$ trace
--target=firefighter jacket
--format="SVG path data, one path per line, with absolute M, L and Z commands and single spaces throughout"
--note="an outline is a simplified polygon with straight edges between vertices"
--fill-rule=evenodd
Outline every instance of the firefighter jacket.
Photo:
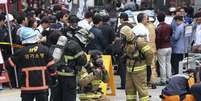
M 139 37 L 135 37 L 131 42 L 127 42 L 127 44 L 126 44 L 124 49 L 126 58 L 127 58 L 127 63 L 126 61 L 127 67 L 127 71 L 129 72 L 133 72 L 140 71 L 146 69 L 146 66 L 150 66 L 152 64 L 153 54 L 153 53 L 150 47 L 147 42 L 146 42 L 144 38 Z
M 72 40 L 68 40 L 64 48 L 64 54 L 62 58 L 57 65 L 58 75 L 63 76 L 74 76 L 80 71 L 82 66 L 83 66 L 87 63 L 87 59 L 86 55 L 82 49 L 82 48 L 76 41 Z
M 85 68 L 82 68 L 82 69 L 79 76 L 80 77 L 79 82 L 80 88 L 81 90 L 80 99 L 95 99 L 101 97 L 102 93 L 100 85 L 102 84 L 100 83 L 107 82 L 109 78 L 108 79 L 108 74 L 106 70 L 105 71 L 104 67 L 102 68 L 98 67 L 97 69 L 92 72 L 87 72 L 89 71 Z M 94 68 L 93 66 L 92 68 Z
M 8 60 L 11 66 L 14 67 L 20 68 L 21 72 L 22 72 L 21 83 L 21 90 L 25 92 L 31 92 L 35 91 L 38 92 L 46 90 L 48 90 L 48 82 L 49 76 L 53 76 L 56 74 L 55 70 L 52 65 L 56 62 L 53 61 L 52 54 L 49 53 L 49 49 L 47 47 L 40 44 L 26 44 L 25 47 L 22 48 L 18 50 L 15 54 L 11 56 Z

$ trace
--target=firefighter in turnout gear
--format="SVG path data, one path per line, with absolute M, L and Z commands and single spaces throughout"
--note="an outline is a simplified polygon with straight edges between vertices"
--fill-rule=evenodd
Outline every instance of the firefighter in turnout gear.
M 85 67 L 83 67 L 80 73 L 79 86 L 80 84 L 80 95 L 79 97 L 81 101 L 109 101 L 103 93 L 101 88 L 100 87 L 101 83 L 106 82 L 107 82 L 109 78 L 108 79 L 108 74 L 103 64 L 102 55 L 101 57 L 102 53 L 100 51 L 96 50 L 93 50 L 88 53 L 91 55 L 90 59 L 88 63 Z
M 54 101 L 76 101 L 76 100 L 77 88 L 76 90 L 77 84 L 76 77 L 82 68 L 83 65 L 84 67 L 87 63 L 87 58 L 85 53 L 83 50 L 84 46 L 86 46 L 86 45 L 88 41 L 87 41 L 89 37 L 87 37 L 88 33 L 86 32 L 85 34 L 87 35 L 83 35 L 83 32 L 84 31 L 79 31 L 79 33 L 74 33 L 72 37 L 70 37 L 68 36 L 66 41 L 65 43 L 64 50 L 63 54 L 61 58 L 58 62 L 57 64 L 58 76 L 58 85 L 55 86 L 57 87 L 52 88 L 52 93 L 51 100 Z M 61 41 L 62 42 L 64 42 L 63 37 Z M 77 34 L 79 37 L 78 39 L 76 36 Z M 78 34 L 82 34 L 82 35 L 78 35 Z M 60 40 L 60 37 L 59 38 Z
M 85 65 L 87 63 L 87 59 L 86 55 L 82 50 L 81 46 L 75 41 L 73 40 L 68 40 L 64 48 L 64 54 L 61 59 L 58 63 L 57 65 L 58 75 L 58 85 L 53 89 L 52 90 L 53 95 L 52 96 L 51 100 L 54 101 L 76 101 L 76 93 L 77 95 L 76 89 L 77 85 L 76 78 L 77 73 L 81 70 L 81 67 Z
M 153 57 L 153 53 L 147 43 L 145 39 L 141 37 L 135 36 L 130 27 L 126 26 L 124 26 L 120 31 L 120 35 L 122 39 L 125 43 L 125 47 L 124 49 L 126 60 L 127 71 L 126 78 L 126 95 L 127 101 L 137 101 L 136 95 L 138 91 L 138 93 L 140 98 L 140 101 L 149 101 L 148 91 L 147 84 L 147 74 L 146 70 L 147 66 L 151 66 L 152 61 Z
M 50 77 L 51 76 L 55 76 L 56 74 L 53 64 L 55 63 L 53 59 L 52 55 L 47 47 L 41 44 L 38 44 L 39 39 L 38 39 L 36 34 L 34 34 L 34 30 L 31 28 L 26 28 L 26 27 L 22 30 L 24 30 L 21 34 L 21 38 L 22 44 L 26 47 L 24 47 L 20 49 L 13 55 L 8 59 L 9 64 L 13 67 L 18 67 L 22 73 L 21 82 L 20 81 L 21 87 L 21 95 L 22 101 L 48 101 L 48 81 Z

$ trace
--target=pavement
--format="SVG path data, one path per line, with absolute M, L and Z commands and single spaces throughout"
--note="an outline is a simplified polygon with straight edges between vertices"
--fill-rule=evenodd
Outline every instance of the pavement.
M 4 90 L 0 90 L 0 101 L 21 101 L 20 94 L 20 90 L 18 89 L 6 89 Z M 149 89 L 149 93 L 151 97 L 150 96 L 150 101 L 161 101 L 159 97 L 159 96 L 161 92 L 161 90 L 165 87 L 159 86 L 158 85 L 157 89 Z M 125 90 L 117 90 L 116 88 L 116 96 L 108 96 L 108 99 L 109 97 L 111 101 L 126 101 L 126 99 Z M 120 78 L 117 76 L 115 76 L 116 86 L 119 87 L 120 85 Z M 76 100 L 79 101 L 79 99 Z

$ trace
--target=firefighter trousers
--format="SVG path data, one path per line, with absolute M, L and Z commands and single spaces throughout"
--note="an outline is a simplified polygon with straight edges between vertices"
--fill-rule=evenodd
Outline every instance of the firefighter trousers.
M 48 91 L 44 92 L 36 93 L 21 93 L 21 95 L 22 101 L 44 101 L 48 101 Z M 34 99 L 35 99 L 36 100 L 34 100 Z
M 55 87 L 51 89 L 51 93 L 52 93 L 51 97 L 51 101 L 76 101 L 76 85 L 77 87 L 76 80 L 76 76 L 58 76 L 58 85 Z
M 138 92 L 140 99 L 140 101 L 149 101 L 148 91 L 147 82 L 147 73 L 146 69 L 142 70 L 133 72 L 127 72 L 126 77 L 126 95 L 127 101 L 137 101 L 137 92 Z

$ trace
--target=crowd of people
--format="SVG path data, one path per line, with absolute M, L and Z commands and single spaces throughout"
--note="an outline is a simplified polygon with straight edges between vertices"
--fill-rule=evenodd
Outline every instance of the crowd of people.
M 201 31 L 200 27 L 201 19 L 201 11 L 198 11 L 193 18 L 189 17 L 185 8 L 181 7 L 171 11 L 172 16 L 175 16 L 170 25 L 165 22 L 166 12 L 157 12 L 156 17 L 159 22 L 157 26 L 154 23 L 144 12 L 137 15 L 137 24 L 134 25 L 129 22 L 129 17 L 127 13 L 121 12 L 119 17 L 120 19 L 120 25 L 115 31 L 113 26 L 110 25 L 110 15 L 106 12 L 102 12 L 89 9 L 84 15 L 82 20 L 61 6 L 46 10 L 41 10 L 29 9 L 25 15 L 19 16 L 14 18 L 11 14 L 7 15 L 3 13 L 0 16 L 0 50 L 2 53 L 4 62 L 9 72 L 11 83 L 13 87 L 21 87 L 21 93 L 22 101 L 33 101 L 34 97 L 38 101 L 48 101 L 48 89 L 51 88 L 51 101 L 76 101 L 77 87 L 79 85 L 80 100 L 85 101 L 108 101 L 108 100 L 97 86 L 102 82 L 107 82 L 109 78 L 107 72 L 104 67 L 101 55 L 111 55 L 113 58 L 113 65 L 117 65 L 117 71 L 121 78 L 121 86 L 117 89 L 125 89 L 127 101 L 133 101 L 137 99 L 137 91 L 139 95 L 140 101 L 149 101 L 148 87 L 155 89 L 157 85 L 166 85 L 172 76 L 178 74 L 179 66 L 179 62 L 188 56 L 188 52 L 196 52 L 200 50 L 201 41 L 200 38 Z M 14 53 L 12 53 L 9 35 L 8 26 L 4 21 L 10 21 L 11 33 L 13 41 Z M 185 27 L 190 25 L 192 26 L 192 31 L 189 35 L 186 30 Z M 8 67 L 14 67 L 17 71 L 18 81 L 16 81 L 13 68 Z M 86 53 L 92 55 L 89 61 L 87 60 Z M 4 71 L 4 69 L 0 67 L 0 72 Z M 89 97 L 88 93 L 94 93 Z M 78 75 L 80 80 L 76 80 Z M 199 94 L 196 98 L 199 98 Z

